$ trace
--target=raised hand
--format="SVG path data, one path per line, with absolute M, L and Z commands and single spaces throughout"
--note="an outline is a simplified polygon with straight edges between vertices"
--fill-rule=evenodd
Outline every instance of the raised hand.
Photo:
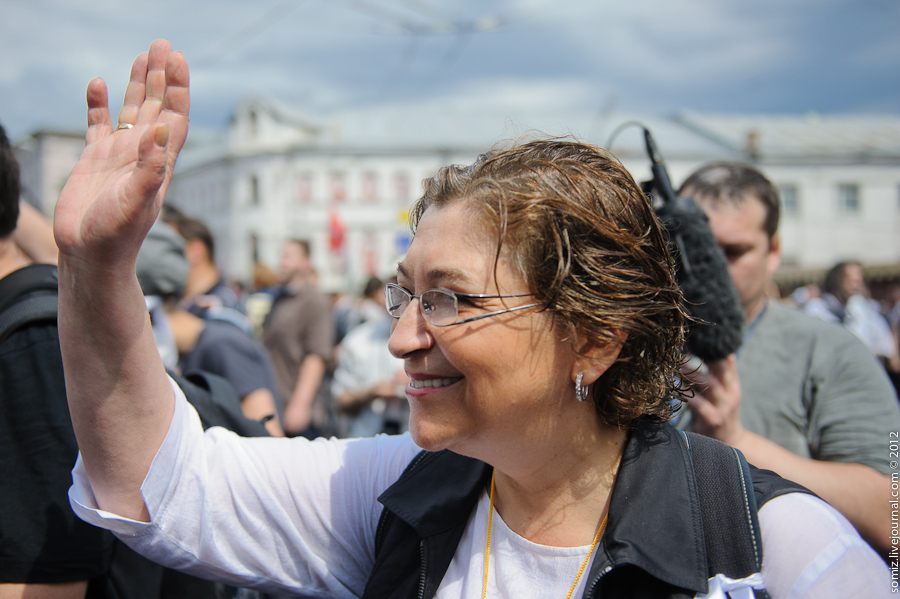
M 151 46 L 149 52 L 138 56 L 133 65 L 117 127 L 111 121 L 105 82 L 100 78 L 90 81 L 87 92 L 88 126 L 85 148 L 59 197 L 54 216 L 54 232 L 61 256 L 88 266 L 116 268 L 133 262 L 143 239 L 158 214 L 173 173 L 175 161 L 187 135 L 189 103 L 189 79 L 187 63 L 182 53 L 174 52 L 166 40 L 156 40 Z
M 155 41 L 148 52 L 136 58 L 116 128 L 110 120 L 105 82 L 97 78 L 88 84 L 88 122 L 87 145 L 60 195 L 54 217 L 54 232 L 59 250 L 59 335 L 70 411 L 84 466 L 99 506 L 132 518 L 148 517 L 139 488 L 156 452 L 165 437 L 175 408 L 174 394 L 157 351 L 146 307 L 135 273 L 135 259 L 146 234 L 156 218 L 172 176 L 175 160 L 187 136 L 189 100 L 187 64 L 182 54 L 173 52 L 167 41 Z

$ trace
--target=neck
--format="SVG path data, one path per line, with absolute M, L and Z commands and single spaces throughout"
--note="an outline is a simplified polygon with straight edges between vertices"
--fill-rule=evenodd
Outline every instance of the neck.
M 13 241 L 11 237 L 0 240 L 0 278 L 3 278 L 9 274 L 26 266 L 30 263 L 21 252 Z
M 596 425 L 578 434 L 561 437 L 555 447 L 553 443 L 541 445 L 540 457 L 527 453 L 514 463 L 495 465 L 496 508 L 506 524 L 519 535 L 536 543 L 554 546 L 581 546 L 590 544 L 602 516 L 606 513 L 627 436 L 626 431 L 596 423 L 596 416 L 591 414 Z
M 205 323 L 203 319 L 192 314 L 184 310 L 178 309 L 166 314 L 167 319 L 178 351 L 180 355 L 187 354 L 195 348 L 200 335 L 204 329 Z
M 214 264 L 199 262 L 191 265 L 189 274 L 185 288 L 184 297 L 187 298 L 206 294 L 220 279 L 220 275 Z
M 303 273 L 299 273 L 294 275 L 287 279 L 286 284 L 287 285 L 292 288 L 299 288 L 303 286 L 307 281 L 307 276 Z
M 767 298 L 763 297 L 753 306 L 749 308 L 744 310 L 745 314 L 745 325 L 750 325 L 757 317 L 761 313 L 765 307 L 767 302 Z

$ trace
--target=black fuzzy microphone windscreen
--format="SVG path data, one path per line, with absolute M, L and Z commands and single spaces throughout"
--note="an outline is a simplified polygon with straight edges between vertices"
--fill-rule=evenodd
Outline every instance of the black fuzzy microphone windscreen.
M 645 191 L 652 190 L 662 203 L 656 207 L 657 216 L 664 228 L 676 266 L 676 278 L 692 318 L 687 335 L 687 347 L 690 352 L 705 361 L 719 360 L 737 351 L 742 343 L 744 316 L 737 293 L 728 272 L 726 260 L 718 246 L 705 213 L 692 199 L 676 197 L 664 165 L 649 131 L 644 127 L 645 141 L 652 164 L 653 180 L 644 186 Z
M 693 319 L 687 334 L 687 345 L 690 352 L 705 361 L 712 361 L 724 358 L 738 349 L 742 343 L 744 316 L 737 294 L 728 272 L 724 256 L 718 247 L 704 211 L 690 198 L 678 198 L 659 207 L 656 212 L 665 229 L 676 264 L 676 278 L 684 296 L 687 308 Z

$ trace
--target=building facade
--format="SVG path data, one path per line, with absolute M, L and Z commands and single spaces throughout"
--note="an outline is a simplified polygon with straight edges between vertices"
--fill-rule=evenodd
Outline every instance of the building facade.
M 58 196 L 85 146 L 85 132 L 40 130 L 16 143 L 15 152 L 20 165 L 20 172 L 23 199 L 37 208 L 47 216 L 51 216 Z
M 464 114 L 442 106 L 355 110 L 312 116 L 270 100 L 250 99 L 238 106 L 226 134 L 211 135 L 193 131 L 179 161 L 167 201 L 210 225 L 217 241 L 217 263 L 230 278 L 249 284 L 256 262 L 277 270 L 281 244 L 292 237 L 310 240 L 320 284 L 325 291 L 356 292 L 369 275 L 390 276 L 410 241 L 407 211 L 422 191 L 422 181 L 449 163 L 471 164 L 477 154 L 505 140 L 548 135 L 568 135 L 612 149 L 639 182 L 650 177 L 650 165 L 640 128 L 620 125 L 635 120 L 625 116 L 570 113 L 563 116 L 532 114 L 514 122 L 505 114 Z M 826 269 L 839 260 L 858 260 L 883 280 L 900 280 L 900 116 L 730 116 L 684 113 L 671 118 L 642 118 L 663 154 L 675 187 L 700 164 L 718 159 L 753 162 L 780 188 L 783 265 L 776 277 L 784 290 L 819 280 Z M 70 168 L 84 145 L 81 136 L 40 132 L 18 144 L 26 198 L 49 215 Z

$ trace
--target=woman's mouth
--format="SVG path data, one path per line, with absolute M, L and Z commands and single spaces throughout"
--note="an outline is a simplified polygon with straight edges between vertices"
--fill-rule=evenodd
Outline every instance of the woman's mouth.
M 461 377 L 455 377 L 453 378 L 439 378 L 412 380 L 410 382 L 410 387 L 414 389 L 434 388 L 439 387 L 447 386 L 461 379 Z

